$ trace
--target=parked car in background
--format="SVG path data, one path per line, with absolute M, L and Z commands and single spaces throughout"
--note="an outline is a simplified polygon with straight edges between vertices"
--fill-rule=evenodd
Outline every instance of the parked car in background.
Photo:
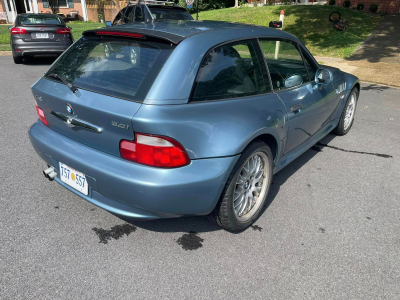
M 14 62 L 18 64 L 22 63 L 23 57 L 30 57 L 40 55 L 59 55 L 63 52 L 73 43 L 73 39 L 70 28 L 68 27 L 60 16 L 53 14 L 18 14 L 16 18 L 14 26 L 9 28 L 11 36 L 10 40 Z
M 145 1 L 139 1 L 134 4 L 130 4 L 119 12 L 113 21 L 111 25 L 119 25 L 131 23 L 136 22 L 149 22 L 155 20 L 193 20 L 193 17 L 188 13 L 186 9 L 177 5 L 173 2 L 161 1 L 154 1 L 149 0 Z
M 175 21 L 137 23 L 93 30 L 84 32 L 83 37 L 68 49 L 32 87 L 39 119 L 29 130 L 32 145 L 46 164 L 44 175 L 86 200 L 115 214 L 134 219 L 150 219 L 199 215 L 209 215 L 222 227 L 233 232 L 244 230 L 261 215 L 269 191 L 272 176 L 331 132 L 341 135 L 348 133 L 353 123 L 360 85 L 356 77 L 334 68 L 321 68 L 311 54 L 297 38 L 286 32 L 265 27 L 214 21 Z

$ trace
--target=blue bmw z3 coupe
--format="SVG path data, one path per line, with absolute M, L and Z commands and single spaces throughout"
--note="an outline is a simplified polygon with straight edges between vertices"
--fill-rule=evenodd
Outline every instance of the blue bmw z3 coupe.
M 341 136 L 348 133 L 353 123 L 360 87 L 358 78 L 334 68 L 321 67 L 301 42 L 293 35 L 276 29 L 224 22 L 171 20 L 148 23 L 129 24 L 87 31 L 66 51 L 32 87 L 39 119 L 29 130 L 30 140 L 37 153 L 44 161 L 44 175 L 84 199 L 112 213 L 134 219 L 152 219 L 199 215 L 208 215 L 222 227 L 231 232 L 243 231 L 260 216 L 267 197 L 273 175 L 294 160 L 331 131 Z

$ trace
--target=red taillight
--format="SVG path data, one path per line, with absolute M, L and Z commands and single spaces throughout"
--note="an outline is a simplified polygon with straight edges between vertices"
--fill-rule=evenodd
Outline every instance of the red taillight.
M 44 112 L 40 107 L 38 107 L 37 103 L 36 106 L 36 110 L 39 118 L 47 127 L 48 125 L 47 120 L 46 120 Z
M 122 158 L 139 163 L 156 167 L 172 168 L 184 166 L 190 163 L 190 160 L 183 146 L 173 139 L 167 137 L 153 136 L 155 135 L 135 134 L 135 141 L 122 140 L 120 143 L 120 153 Z
M 27 32 L 28 31 L 22 28 L 15 27 L 11 29 L 11 34 L 26 34 Z
M 123 32 L 104 31 L 97 31 L 96 34 L 99 35 L 110 35 L 121 36 L 134 37 L 139 38 L 143 38 L 143 35 L 139 34 Z
M 56 33 L 59 34 L 71 34 L 71 30 L 68 28 L 59 28 L 61 29 L 57 29 Z

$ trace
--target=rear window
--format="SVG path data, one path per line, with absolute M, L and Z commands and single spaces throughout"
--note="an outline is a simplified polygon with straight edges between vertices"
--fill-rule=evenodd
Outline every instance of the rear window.
M 65 24 L 61 17 L 54 15 L 23 15 L 17 17 L 17 24 L 22 25 L 63 25 Z
M 150 8 L 151 13 L 154 19 L 159 20 L 193 20 L 193 18 L 187 11 L 174 9 L 153 8 Z
M 46 73 L 44 77 L 51 80 L 55 80 L 51 75 L 56 74 L 76 87 L 112 96 L 125 99 L 141 102 L 143 100 L 160 70 L 170 54 L 173 50 L 173 46 L 165 43 L 149 42 L 127 39 L 103 38 L 99 37 L 82 37 L 67 50 L 51 67 Z

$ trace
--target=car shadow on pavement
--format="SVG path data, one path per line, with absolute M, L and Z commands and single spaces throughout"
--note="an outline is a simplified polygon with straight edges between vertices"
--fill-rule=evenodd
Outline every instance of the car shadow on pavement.
M 28 66 L 41 65 L 50 65 L 59 57 L 53 56 L 46 57 L 48 56 L 44 57 L 31 57 L 23 58 L 23 64 Z
M 162 219 L 147 221 L 141 221 L 126 219 L 116 215 L 119 218 L 135 226 L 146 230 L 158 232 L 194 232 L 199 233 L 217 231 L 223 229 L 208 220 L 206 216 L 187 217 L 167 219 Z M 308 150 L 279 172 L 275 174 L 270 188 L 269 193 L 260 216 L 261 217 L 275 199 L 279 192 L 281 186 L 296 172 L 306 164 L 316 155 L 320 152 L 315 146 L 313 148 Z M 335 138 L 335 135 L 329 134 L 319 142 L 327 144 Z

